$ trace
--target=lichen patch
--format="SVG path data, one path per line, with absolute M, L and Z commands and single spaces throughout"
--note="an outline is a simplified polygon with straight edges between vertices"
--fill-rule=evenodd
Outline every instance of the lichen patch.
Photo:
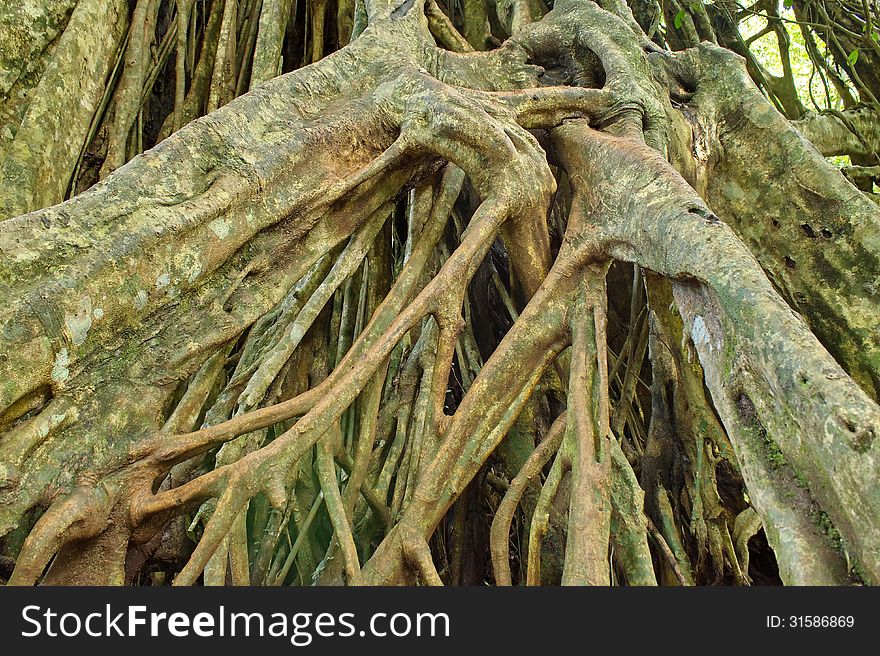
M 222 217 L 214 220 L 209 223 L 209 227 L 219 239 L 223 239 L 230 235 L 231 230 L 231 226 L 229 222 L 226 218 Z
M 64 322 L 67 335 L 74 346 L 78 346 L 85 342 L 88 332 L 92 325 L 92 317 L 91 298 L 87 295 L 81 298 L 74 313 L 65 315 Z
M 68 350 L 65 347 L 56 354 L 51 375 L 52 380 L 57 383 L 64 383 L 70 376 L 69 367 L 70 363 Z

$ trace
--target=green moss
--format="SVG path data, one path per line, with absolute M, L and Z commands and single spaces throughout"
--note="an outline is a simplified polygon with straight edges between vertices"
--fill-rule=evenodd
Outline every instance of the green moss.
M 815 521 L 817 526 L 830 540 L 837 551 L 842 551 L 843 544 L 841 535 L 834 525 L 831 519 L 825 511 L 819 511 Z
M 868 580 L 860 563 L 856 561 L 852 561 L 850 565 L 850 574 L 854 580 L 855 583 L 864 585 L 864 581 Z
M 778 469 L 786 465 L 786 461 L 782 452 L 776 444 L 769 438 L 765 437 L 765 444 L 768 461 L 773 469 Z

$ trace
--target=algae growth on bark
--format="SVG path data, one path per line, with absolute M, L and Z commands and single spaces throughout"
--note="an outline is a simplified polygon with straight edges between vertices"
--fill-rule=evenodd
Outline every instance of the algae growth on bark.
M 1 0 L 0 5 L 0 580 L 10 584 L 295 585 L 325 584 L 534 585 L 874 584 L 880 582 L 880 206 L 880 54 L 877 4 L 841 0 L 760 0 L 749 8 L 728 0 L 161 0 Z

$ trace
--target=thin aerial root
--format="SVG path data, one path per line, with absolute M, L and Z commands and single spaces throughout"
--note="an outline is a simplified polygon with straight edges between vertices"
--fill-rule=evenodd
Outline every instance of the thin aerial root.
M 355 234 L 334 264 L 327 277 L 302 308 L 296 318 L 276 345 L 263 359 L 258 369 L 251 378 L 241 396 L 241 402 L 247 407 L 254 407 L 263 397 L 269 387 L 301 342 L 321 311 L 342 283 L 351 276 L 361 263 L 376 235 L 390 213 L 390 206 L 384 205 L 371 216 L 367 221 Z
M 561 415 L 554 422 L 545 438 L 531 454 L 511 483 L 497 510 L 490 529 L 490 548 L 496 585 L 512 586 L 512 579 L 509 560 L 509 538 L 510 526 L 517 506 L 524 492 L 559 448 L 565 433 L 565 416 Z
M 351 517 L 353 503 L 349 505 L 348 498 L 349 490 L 358 491 L 385 528 L 390 529 L 392 524 L 391 512 L 375 489 L 369 487 L 367 480 L 361 480 L 359 486 L 354 487 L 356 480 L 353 471 L 355 464 L 347 452 L 337 449 L 335 456 L 337 462 L 348 475 L 346 491 L 346 514 Z
M 362 585 L 363 581 L 357 551 L 352 532 L 349 518 L 346 514 L 345 504 L 338 485 L 333 456 L 334 447 L 331 441 L 340 439 L 339 429 L 337 421 L 331 430 L 319 443 L 316 463 L 318 476 L 330 519 L 333 526 L 336 543 L 341 551 L 344 565 L 349 585 Z
M 175 61 L 175 94 L 173 112 L 173 132 L 179 130 L 182 125 L 182 114 L 186 88 L 186 68 L 188 33 L 191 11 L 194 0 L 177 0 L 177 45 Z
M 309 530 L 323 502 L 324 498 L 323 491 L 320 491 L 301 526 L 301 529 L 288 554 L 284 563 L 273 579 L 271 584 L 275 586 L 282 585 L 287 576 L 300 549 L 307 539 L 309 534 Z
M 226 490 L 217 502 L 217 506 L 206 526 L 201 538 L 189 560 L 173 582 L 174 586 L 194 585 L 218 548 L 231 529 L 237 516 L 248 501 L 244 491 L 236 484 L 242 482 L 234 477 L 228 483 Z
M 435 0 L 428 0 L 425 4 L 425 12 L 428 20 L 429 28 L 432 34 L 441 46 L 453 52 L 472 52 L 474 49 L 470 44 L 458 31 L 450 19 L 440 8 Z
M 627 585 L 657 586 L 657 579 L 648 542 L 647 520 L 644 509 L 645 504 L 644 493 L 629 462 L 616 439 L 611 439 L 611 499 L 612 503 L 611 540 L 615 562 L 620 566 L 624 573 Z
M 247 504 L 239 513 L 228 536 L 228 547 L 231 582 L 233 586 L 247 586 L 251 583 L 250 579 L 247 536 Z
M 733 536 L 733 542 L 738 563 L 744 579 L 746 583 L 751 583 L 749 576 L 749 553 L 748 544 L 749 540 L 763 528 L 761 519 L 755 509 L 750 506 L 737 515 L 734 523 Z
M 529 534 L 526 576 L 526 585 L 531 586 L 541 585 L 541 543 L 548 530 L 549 522 L 550 508 L 559 486 L 564 472 L 564 458 L 561 450 L 557 454 L 549 474 L 541 489 L 532 518 Z
M 429 586 L 443 586 L 443 582 L 434 564 L 429 545 L 423 536 L 414 531 L 403 531 L 404 555 L 408 563 L 415 568 L 424 583 Z
M 674 573 L 675 576 L 681 586 L 688 586 L 693 585 L 683 573 L 676 558 L 665 539 L 658 529 L 654 526 L 653 522 L 648 517 L 648 530 L 656 545 Z

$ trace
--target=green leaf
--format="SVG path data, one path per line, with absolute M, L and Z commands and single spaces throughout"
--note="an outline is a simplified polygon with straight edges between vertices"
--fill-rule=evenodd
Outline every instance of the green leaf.
M 681 8 L 677 13 L 674 18 L 674 25 L 676 29 L 680 29 L 682 27 L 683 21 L 685 14 L 685 10 Z
M 872 32 L 870 36 L 871 39 L 876 42 L 877 40 L 878 42 L 878 33 L 876 32 Z
M 783 4 L 785 8 L 791 8 L 793 5 L 793 0 L 783 0 Z
M 847 62 L 850 66 L 854 66 L 858 59 L 859 54 L 859 50 L 856 49 L 851 52 L 847 58 Z

